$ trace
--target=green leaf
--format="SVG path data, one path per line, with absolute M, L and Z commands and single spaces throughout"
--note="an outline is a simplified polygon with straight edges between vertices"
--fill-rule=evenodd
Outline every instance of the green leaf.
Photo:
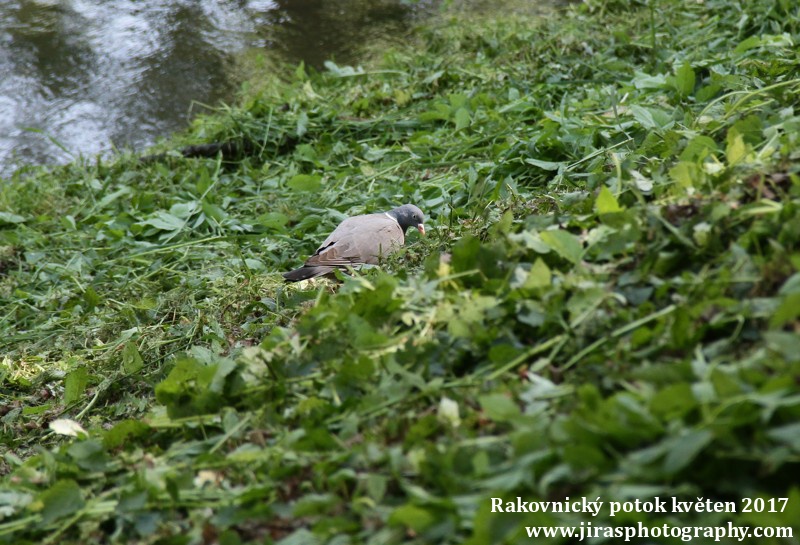
M 465 108 L 459 108 L 456 112 L 454 118 L 456 130 L 460 130 L 469 126 L 471 122 L 471 117 L 469 111 Z
M 478 264 L 477 260 L 480 249 L 480 241 L 472 235 L 468 235 L 457 241 L 453 247 L 451 262 L 454 272 L 460 272 L 467 271 L 476 268 Z
M 680 419 L 697 407 L 697 401 L 690 386 L 685 383 L 677 383 L 665 387 L 657 392 L 652 398 L 650 402 L 650 409 L 652 413 L 665 421 Z
M 303 161 L 314 163 L 318 159 L 316 150 L 313 145 L 307 144 L 298 144 L 294 151 L 295 157 Z
M 72 514 L 82 509 L 85 504 L 80 488 L 76 482 L 72 480 L 60 480 L 39 495 L 38 499 L 43 505 L 41 512 L 42 520 L 43 525 L 48 525 L 59 519 Z
M 783 299 L 780 304 L 771 317 L 769 322 L 770 328 L 775 329 L 781 328 L 788 323 L 797 319 L 800 315 L 800 293 L 792 293 L 782 298 Z
M 800 338 L 797 334 L 783 331 L 769 331 L 762 334 L 765 340 L 768 348 L 783 356 L 787 361 L 796 362 L 800 361 Z
M 786 280 L 779 290 L 779 294 L 782 295 L 795 294 L 800 293 L 800 272 L 796 272 Z
M 106 467 L 108 457 L 102 445 L 99 441 L 88 439 L 89 440 L 77 441 L 68 447 L 67 451 L 71 457 L 75 460 L 79 467 L 88 471 L 96 472 L 103 471 Z
M 412 95 L 408 92 L 404 90 L 400 89 L 395 89 L 393 92 L 393 96 L 396 104 L 402 107 L 409 103 L 412 99 Z
M 0 491 L 0 517 L 7 519 L 15 514 L 20 513 L 30 505 L 33 501 L 34 497 L 31 493 L 20 490 L 16 491 L 10 490 Z
M 793 423 L 771 429 L 766 433 L 770 438 L 787 445 L 792 449 L 800 453 L 800 423 Z
M 88 383 L 89 376 L 88 371 L 85 367 L 82 366 L 70 371 L 66 376 L 64 380 L 64 402 L 68 405 L 74 403 L 82 398 Z
M 203 199 L 202 205 L 202 209 L 204 214 L 208 217 L 218 222 L 225 220 L 229 216 L 222 208 L 215 204 L 209 202 Z
M 649 107 L 645 107 L 637 105 L 630 106 L 630 111 L 634 118 L 646 129 L 666 129 L 672 126 L 674 122 L 668 113 L 660 109 Z
M 546 288 L 550 286 L 552 281 L 552 276 L 550 268 L 547 265 L 541 258 L 537 258 L 531 267 L 529 273 L 524 282 L 523 287 L 529 289 L 533 289 Z
M 694 71 L 689 63 L 685 63 L 676 71 L 676 75 L 673 81 L 675 87 L 679 94 L 685 97 L 691 95 L 694 91 L 696 80 L 696 76 Z
M 202 209 L 199 202 L 195 201 L 181 201 L 170 206 L 169 211 L 170 214 L 184 220 L 186 220 Z
M 322 186 L 321 177 L 316 175 L 298 174 L 294 176 L 287 182 L 287 186 L 294 191 L 303 191 L 308 192 L 320 190 Z
M 469 98 L 466 94 L 462 93 L 454 93 L 447 96 L 451 109 L 454 111 L 458 109 L 465 108 L 469 102 Z
M 382 500 L 386 493 L 388 486 L 389 480 L 386 476 L 374 473 L 368 473 L 367 475 L 365 485 L 368 496 L 377 502 Z
M 358 349 L 367 349 L 380 347 L 388 341 L 388 337 L 376 329 L 365 319 L 355 314 L 350 314 L 347 318 L 347 330 L 353 346 Z
M 636 71 L 632 82 L 635 88 L 640 89 L 663 89 L 668 79 L 664 74 L 651 75 L 640 71 Z
M 17 224 L 22 223 L 26 220 L 24 217 L 10 212 L 6 212 L 0 211 L 0 225 L 5 224 Z
M 143 366 L 143 360 L 136 346 L 136 342 L 129 341 L 124 346 L 122 353 L 123 369 L 128 374 L 133 374 L 139 371 Z
M 607 186 L 603 186 L 600 190 L 595 202 L 595 210 L 599 216 L 600 215 L 610 214 L 620 212 L 624 210 L 619 204 L 616 198 Z
M 234 386 L 238 374 L 234 372 L 237 368 L 237 364 L 228 358 L 215 357 L 212 362 L 203 362 L 198 359 L 185 356 L 178 359 L 175 366 L 165 380 L 155 387 L 157 401 L 166 406 L 169 417 L 181 417 L 214 412 L 224 406 L 234 404 L 238 401 Z
M 733 138 L 729 140 L 726 150 L 726 157 L 729 166 L 733 166 L 741 162 L 745 157 L 747 153 L 747 147 L 741 134 L 736 134 Z
M 307 132 L 308 122 L 309 124 L 309 118 L 306 112 L 301 112 L 297 119 L 296 127 L 297 137 L 300 138 Z M 306 82 L 307 88 L 310 88 L 310 84 Z
M 542 160 L 531 158 L 525 158 L 524 162 L 528 164 L 532 165 L 544 170 L 551 171 L 555 171 L 559 170 L 562 166 L 566 166 L 567 163 L 559 162 L 554 162 Z
M 145 225 L 153 227 L 160 230 L 169 231 L 174 231 L 181 230 L 185 225 L 185 220 L 162 210 L 157 212 L 151 217 L 138 223 L 140 225 Z
M 505 422 L 514 419 L 520 415 L 520 410 L 517 404 L 505 394 L 488 394 L 479 397 L 479 403 L 489 418 L 497 422 Z
M 275 545 L 323 545 L 324 541 L 315 534 L 305 528 L 299 528 L 287 536 L 275 542 Z
M 94 309 L 102 303 L 102 299 L 96 292 L 92 286 L 87 286 L 83 294 L 83 298 L 87 306 L 87 309 L 90 310 Z
M 150 426 L 139 420 L 128 419 L 119 422 L 103 434 L 103 446 L 107 449 L 115 449 L 124 445 L 134 438 L 145 437 L 151 430 Z
M 698 454 L 710 443 L 713 438 L 713 434 L 708 430 L 693 430 L 680 436 L 672 438 L 670 442 L 670 447 L 665 458 L 664 467 L 665 471 L 671 474 L 676 473 L 684 468 L 695 459 Z
M 324 515 L 337 504 L 337 497 L 332 494 L 307 494 L 295 501 L 292 510 L 292 516 L 297 517 L 320 516 Z
M 436 518 L 427 510 L 412 504 L 406 504 L 394 510 L 389 518 L 389 524 L 407 527 L 412 529 L 417 532 L 422 532 L 431 526 L 436 522 Z
M 575 264 L 580 263 L 583 251 L 582 244 L 576 236 L 564 230 L 550 230 L 539 233 L 541 240 L 562 257 Z
M 538 327 L 544 324 L 547 318 L 547 314 L 543 306 L 539 303 L 535 301 L 528 300 L 523 302 L 517 317 L 520 322 L 530 325 L 532 327 Z
M 751 49 L 759 47 L 762 43 L 762 39 L 758 36 L 751 36 L 738 44 L 734 50 L 734 55 L 740 55 Z
M 289 220 L 287 215 L 277 212 L 269 212 L 258 217 L 258 223 L 267 228 L 283 231 Z
M 745 144 L 752 146 L 758 146 L 762 143 L 762 139 L 764 127 L 764 121 L 756 115 L 751 115 L 739 120 L 728 130 L 727 139 L 729 142 L 738 135 L 741 135 Z
M 697 135 L 690 140 L 680 155 L 680 161 L 702 161 L 707 157 L 717 152 L 719 148 L 716 142 L 710 137 L 703 135 Z
M 96 206 L 97 210 L 104 210 L 111 207 L 108 206 L 113 203 L 121 197 L 132 193 L 133 191 L 130 187 L 124 186 L 116 191 L 107 194 L 98 202 Z
M 432 104 L 432 109 L 427 111 L 421 112 L 419 116 L 420 121 L 424 122 L 435 121 L 446 121 L 450 119 L 451 115 L 451 109 L 449 105 L 441 103 Z
M 703 185 L 705 176 L 699 165 L 693 162 L 682 161 L 677 163 L 668 171 L 671 178 L 684 188 L 695 188 Z

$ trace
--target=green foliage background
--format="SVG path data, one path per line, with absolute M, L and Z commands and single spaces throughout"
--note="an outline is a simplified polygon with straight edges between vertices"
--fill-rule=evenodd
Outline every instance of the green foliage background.
M 241 104 L 198 119 L 190 131 L 162 146 L 231 141 L 247 152 L 234 160 L 186 159 L 174 152 L 149 163 L 130 157 L 21 172 L 0 190 L 0 441 L 0 543 L 329 543 L 530 543 L 524 526 L 578 525 L 587 515 L 490 513 L 490 498 L 630 500 L 658 496 L 739 502 L 740 497 L 790 498 L 783 513 L 599 514 L 593 525 L 650 524 L 792 526 L 796 537 L 757 543 L 799 543 L 800 497 L 800 167 L 800 55 L 800 7 L 789 1 L 622 2 L 591 0 L 544 17 L 448 15 L 417 32 L 408 48 L 391 50 L 366 70 L 330 65 L 321 75 L 299 68 L 283 81 L 262 85 Z M 331 285 L 284 286 L 279 272 L 295 266 L 345 216 L 389 208 L 413 201 L 429 214 L 429 238 L 409 237 L 407 249 L 387 267 Z M 84 428 L 72 439 L 47 429 L 57 417 L 76 421 Z

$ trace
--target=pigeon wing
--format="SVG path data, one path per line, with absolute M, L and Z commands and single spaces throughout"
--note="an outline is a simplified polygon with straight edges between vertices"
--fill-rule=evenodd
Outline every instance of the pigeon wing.
M 403 245 L 404 241 L 404 234 L 397 221 L 385 214 L 370 214 L 346 219 L 334 230 L 315 253 L 306 261 L 305 266 L 312 266 L 343 267 L 364 264 L 378 264 L 383 257 L 391 253 Z

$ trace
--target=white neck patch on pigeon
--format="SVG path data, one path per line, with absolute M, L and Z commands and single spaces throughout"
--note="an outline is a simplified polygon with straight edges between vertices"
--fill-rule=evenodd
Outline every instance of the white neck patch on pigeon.
M 385 212 L 385 215 L 396 222 L 399 226 L 399 223 L 397 219 L 392 216 L 387 212 Z

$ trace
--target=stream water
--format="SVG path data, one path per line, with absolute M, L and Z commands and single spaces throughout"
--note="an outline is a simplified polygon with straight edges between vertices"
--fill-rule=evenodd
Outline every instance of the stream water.
M 0 177 L 26 164 L 61 163 L 80 156 L 88 157 L 117 148 L 141 150 L 156 139 L 183 127 L 202 106 L 232 100 L 240 84 L 234 59 L 248 48 L 259 48 L 292 63 L 302 61 L 317 68 L 329 57 L 341 64 L 356 63 L 359 50 L 373 39 L 402 35 L 415 19 L 432 9 L 437 0 L 31 0 L 12 1 L 0 0 Z

